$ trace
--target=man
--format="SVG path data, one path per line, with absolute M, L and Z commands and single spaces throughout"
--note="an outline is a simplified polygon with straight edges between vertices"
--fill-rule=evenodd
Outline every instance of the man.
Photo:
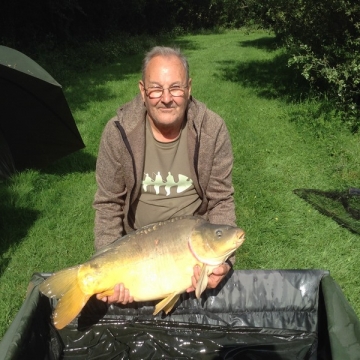
M 97 249 L 112 242 L 129 232 L 145 225 L 182 215 L 198 215 L 215 224 L 226 224 L 235 226 L 235 213 L 231 175 L 233 160 L 230 138 L 224 122 L 219 116 L 191 96 L 192 81 L 189 77 L 189 69 L 187 60 L 178 50 L 165 47 L 155 47 L 146 56 L 143 63 L 142 79 L 139 83 L 140 95 L 117 110 L 117 116 L 110 120 L 105 127 L 101 140 L 96 169 L 96 176 L 98 187 L 94 200 L 95 216 L 95 248 Z M 114 290 L 114 295 L 102 298 L 105 302 L 126 304 L 133 301 L 131 294 L 131 284 L 118 284 Z M 214 269 L 209 278 L 208 287 L 215 288 L 232 267 L 230 261 Z M 192 279 L 193 286 L 187 292 L 193 291 L 200 276 L 200 268 L 196 265 Z

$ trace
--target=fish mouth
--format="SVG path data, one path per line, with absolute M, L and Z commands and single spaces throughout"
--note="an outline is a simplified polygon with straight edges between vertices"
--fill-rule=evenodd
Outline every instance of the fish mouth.
M 235 242 L 236 246 L 240 246 L 245 240 L 245 233 L 242 229 L 238 229 L 240 230 L 237 230 L 236 234 L 237 240 Z

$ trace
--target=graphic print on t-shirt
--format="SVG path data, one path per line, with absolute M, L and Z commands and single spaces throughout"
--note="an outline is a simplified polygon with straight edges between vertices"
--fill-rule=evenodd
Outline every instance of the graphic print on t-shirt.
M 174 176 L 169 171 L 165 181 L 159 172 L 154 176 L 154 180 L 148 173 L 143 174 L 145 175 L 144 179 L 142 183 L 143 192 L 152 192 L 152 187 L 157 195 L 160 194 L 160 190 L 163 188 L 165 192 L 166 196 L 169 196 L 172 188 L 176 188 L 176 191 L 178 194 L 183 192 L 192 186 L 193 181 L 185 175 L 178 174 L 178 182 L 176 182 Z
M 133 223 L 135 228 L 139 228 L 146 225 L 179 216 L 194 215 L 199 207 L 202 201 L 194 186 L 196 179 L 192 173 L 188 154 L 187 133 L 187 127 L 183 128 L 179 138 L 174 141 L 166 143 L 158 142 L 154 137 L 151 129 L 147 122 L 146 131 L 145 154 L 143 169 L 142 170 L 143 176 L 140 183 L 141 186 L 139 196 L 131 205 L 129 221 Z

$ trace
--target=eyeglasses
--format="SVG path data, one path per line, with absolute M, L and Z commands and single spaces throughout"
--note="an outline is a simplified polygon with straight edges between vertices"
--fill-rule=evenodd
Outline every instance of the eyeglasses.
M 154 87 L 144 88 L 146 95 L 151 99 L 155 99 L 160 98 L 162 97 L 165 90 L 168 90 L 172 97 L 180 97 L 184 95 L 185 93 L 185 89 L 189 87 L 187 86 L 174 86 L 168 88 Z

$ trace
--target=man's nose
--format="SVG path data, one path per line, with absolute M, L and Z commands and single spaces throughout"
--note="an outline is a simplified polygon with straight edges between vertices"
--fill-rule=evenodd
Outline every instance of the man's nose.
M 173 99 L 172 95 L 171 94 L 169 89 L 167 88 L 165 89 L 163 89 L 162 97 L 161 98 L 163 102 L 167 103 L 172 101 Z

